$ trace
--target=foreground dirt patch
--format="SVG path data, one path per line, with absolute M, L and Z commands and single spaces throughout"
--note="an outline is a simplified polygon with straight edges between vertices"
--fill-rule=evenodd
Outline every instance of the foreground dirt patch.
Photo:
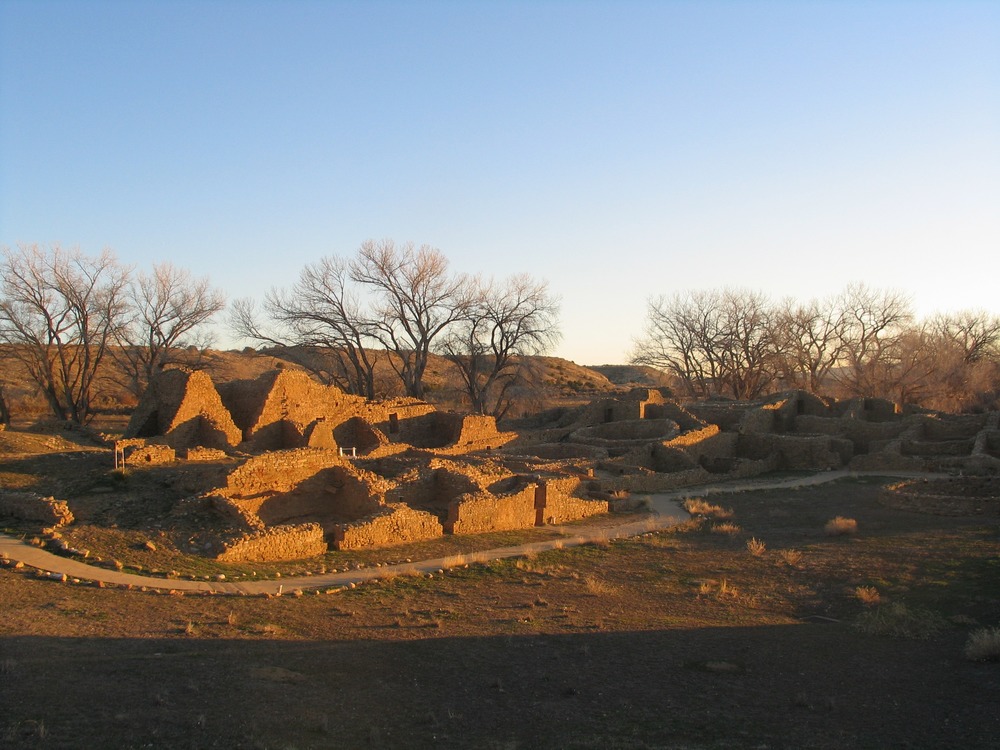
M 1000 530 L 986 519 L 905 512 L 878 503 L 883 483 L 872 481 L 710 498 L 732 516 L 688 525 L 686 530 L 455 570 L 432 578 L 400 578 L 334 595 L 264 598 L 177 596 L 67 586 L 0 569 L 0 705 L 0 747 L 62 747 L 693 748 L 993 747 L 1000 732 L 1000 664 L 964 661 L 961 650 L 971 628 L 1000 623 Z M 914 612 L 931 612 L 946 625 L 928 640 L 895 639 L 862 633 L 852 623 L 878 604 L 858 597 L 858 587 L 877 591 L 879 604 L 904 602 Z M 823 528 L 835 515 L 857 520 L 857 533 L 830 537 Z M 745 544 L 751 537 L 765 546 L 754 556 Z

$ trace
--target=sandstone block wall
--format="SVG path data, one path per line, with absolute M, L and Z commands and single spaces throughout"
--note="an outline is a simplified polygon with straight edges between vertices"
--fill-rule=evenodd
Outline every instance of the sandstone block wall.
M 609 508 L 607 500 L 595 500 L 579 496 L 585 488 L 584 480 L 576 477 L 542 478 L 535 487 L 536 525 L 565 523 L 608 512 Z
M 176 453 L 174 448 L 166 445 L 149 444 L 124 450 L 124 456 L 127 465 L 145 464 L 150 465 L 173 463 L 176 459 Z
M 226 452 L 218 449 L 199 447 L 192 447 L 185 450 L 185 460 L 197 462 L 206 461 L 214 461 L 221 460 L 227 457 Z
M 454 534 L 477 533 L 528 528 L 535 526 L 537 517 L 535 505 L 535 486 L 531 484 L 510 495 L 496 496 L 488 493 L 466 494 L 452 502 L 449 506 L 448 518 L 445 524 L 446 532 Z
M 7 516 L 26 521 L 40 523 L 47 526 L 61 526 L 73 523 L 74 517 L 66 502 L 52 497 L 44 497 L 26 492 L 0 491 L 0 516 Z
M 166 443 L 177 449 L 199 445 L 224 449 L 237 445 L 242 439 L 242 431 L 236 426 L 207 373 L 177 368 L 164 371 L 151 383 L 132 416 L 124 434 L 125 438 L 163 436 Z
M 317 524 L 303 524 L 299 525 L 275 526 L 259 531 L 247 533 L 234 539 L 223 542 L 223 551 L 217 555 L 217 560 L 232 562 L 292 560 L 318 556 L 326 553 L 327 547 L 322 528 Z
M 829 436 L 809 436 L 768 434 L 750 435 L 740 435 L 737 452 L 740 457 L 756 460 L 762 460 L 774 455 L 779 466 L 785 469 L 822 469 L 839 468 L 852 458 L 853 452 L 853 445 L 850 441 Z
M 434 515 L 426 512 L 415 510 L 402 503 L 390 503 L 383 506 L 369 517 L 350 524 L 338 524 L 333 531 L 333 542 L 336 548 L 340 550 L 387 546 L 440 537 L 443 533 L 443 527 Z
M 227 494 L 247 496 L 265 493 L 287 492 L 304 480 L 314 475 L 325 468 L 344 464 L 346 460 L 335 451 L 329 450 L 304 448 L 295 450 L 276 451 L 250 458 L 227 477 Z

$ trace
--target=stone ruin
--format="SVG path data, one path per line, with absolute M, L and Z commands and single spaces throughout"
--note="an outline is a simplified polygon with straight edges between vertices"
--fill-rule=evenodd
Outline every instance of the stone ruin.
M 300 371 L 278 370 L 252 380 L 214 384 L 205 372 L 178 370 L 165 371 L 139 403 L 119 448 L 128 462 L 220 460 L 233 464 L 223 485 L 183 502 L 182 507 L 221 514 L 233 532 L 209 545 L 217 558 L 231 560 L 274 560 L 321 554 L 330 545 L 342 549 L 393 545 L 451 534 L 478 533 L 563 523 L 606 512 L 629 492 L 655 492 L 783 470 L 866 469 L 882 468 L 996 473 L 1000 467 L 1000 413 L 956 416 L 900 407 L 877 398 L 838 402 L 795 390 L 757 402 L 705 401 L 681 405 L 659 389 L 637 389 L 572 409 L 554 410 L 523 424 L 517 432 L 500 432 L 493 418 L 438 412 L 432 405 L 413 399 L 370 401 L 318 383 Z
M 555 414 L 535 426 L 545 440 L 537 446 L 521 446 L 525 463 L 556 457 L 591 464 L 603 487 L 634 492 L 657 492 L 722 480 L 746 478 L 777 470 L 897 470 L 993 473 L 1000 471 L 1000 413 L 952 415 L 899 406 L 883 399 L 831 400 L 802 391 L 781 392 L 758 402 L 704 401 L 679 405 L 657 390 L 637 389 L 620 398 L 601 399 L 569 413 Z
M 607 499 L 593 495 L 593 483 L 580 472 L 519 475 L 491 456 L 517 435 L 499 432 L 493 417 L 438 412 L 432 405 L 413 399 L 370 401 L 318 383 L 300 371 L 278 370 L 252 380 L 214 384 L 205 371 L 167 370 L 147 390 L 116 449 L 128 465 L 170 462 L 180 456 L 189 461 L 224 458 L 234 464 L 224 484 L 182 504 L 187 510 L 211 510 L 227 519 L 233 533 L 210 544 L 221 560 L 282 559 L 319 554 L 329 543 L 340 549 L 392 545 L 450 534 L 508 530 L 569 521 L 608 511 Z

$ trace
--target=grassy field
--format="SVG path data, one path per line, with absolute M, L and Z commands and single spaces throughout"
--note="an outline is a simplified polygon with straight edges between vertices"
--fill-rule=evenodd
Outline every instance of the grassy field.
M 157 594 L 61 584 L 0 567 L 0 747 L 251 748 L 988 748 L 1000 738 L 1000 662 L 968 660 L 963 652 L 971 633 L 1000 624 L 1000 527 L 997 515 L 947 516 L 888 507 L 878 500 L 882 482 L 872 480 L 709 498 L 701 519 L 671 532 L 458 569 L 432 578 L 400 577 L 341 593 L 267 598 Z M 161 564 L 203 570 L 206 562 L 173 548 Z M 379 553 L 395 559 L 437 556 L 438 547 Z M 137 546 L 124 542 L 122 556 Z

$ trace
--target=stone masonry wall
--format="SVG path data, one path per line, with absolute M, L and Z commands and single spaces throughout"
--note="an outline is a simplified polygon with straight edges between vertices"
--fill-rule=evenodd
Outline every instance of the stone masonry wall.
M 467 494 L 453 501 L 449 506 L 448 518 L 445 524 L 446 532 L 454 534 L 477 533 L 528 528 L 535 526 L 537 517 L 535 505 L 535 484 L 530 484 L 513 494 L 496 496 L 489 493 Z
M 442 526 L 435 516 L 426 512 L 415 510 L 402 503 L 391 503 L 385 505 L 369 517 L 350 524 L 338 524 L 333 531 L 333 542 L 336 548 L 340 550 L 387 546 L 440 537 L 443 533 Z
M 302 524 L 270 527 L 264 530 L 247 533 L 235 539 L 223 543 L 224 549 L 216 558 L 221 561 L 234 562 L 292 560 L 318 556 L 327 552 L 327 546 L 322 529 L 318 524 Z
M 48 526 L 61 526 L 70 524 L 74 521 L 74 517 L 66 502 L 50 497 L 44 497 L 30 493 L 24 492 L 0 491 L 0 516 L 9 516 L 22 520 L 41 523 Z
M 582 479 L 575 477 L 564 477 L 560 478 L 547 478 L 539 481 L 535 490 L 536 525 L 565 523 L 610 511 L 607 500 L 595 500 L 577 496 L 584 484 Z

